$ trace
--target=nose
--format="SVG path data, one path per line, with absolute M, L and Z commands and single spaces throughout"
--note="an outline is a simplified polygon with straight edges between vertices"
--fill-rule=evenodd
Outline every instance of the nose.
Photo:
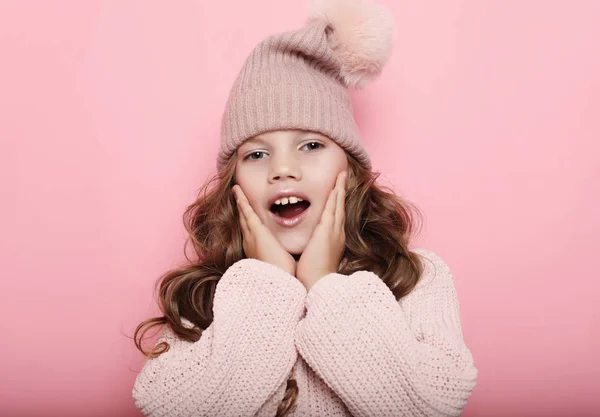
M 286 179 L 293 179 L 297 181 L 301 179 L 301 170 L 297 160 L 294 156 L 286 154 L 282 154 L 272 157 L 270 166 L 269 181 L 272 183 Z

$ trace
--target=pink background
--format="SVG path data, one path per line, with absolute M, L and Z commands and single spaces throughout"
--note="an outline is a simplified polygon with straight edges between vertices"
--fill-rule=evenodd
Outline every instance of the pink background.
M 2 205 L 0 316 L 0 416 L 137 416 L 131 397 L 132 384 L 144 360 L 129 338 L 138 323 L 155 312 L 152 290 L 157 277 L 183 259 L 181 214 L 215 164 L 220 116 L 230 87 L 247 53 L 267 34 L 298 27 L 304 18 L 305 1 L 258 0 L 182 1 L 0 1 L 0 170 Z M 537 1 L 383 0 L 393 11 L 400 30 L 394 57 L 379 81 L 354 95 L 357 118 L 376 167 L 398 192 L 417 203 L 426 214 L 426 226 L 418 243 L 439 253 L 453 269 L 460 298 L 465 337 L 481 374 L 464 416 L 600 416 L 600 343 L 598 207 L 600 203 L 600 1 Z

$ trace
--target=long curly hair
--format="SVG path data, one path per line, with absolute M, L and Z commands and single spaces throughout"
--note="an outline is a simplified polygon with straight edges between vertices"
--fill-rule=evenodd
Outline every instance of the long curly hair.
M 141 345 L 145 333 L 155 326 L 167 325 L 181 339 L 194 342 L 199 340 L 203 331 L 209 327 L 213 320 L 213 299 L 219 280 L 230 266 L 245 257 L 242 245 L 242 233 L 238 220 L 237 206 L 231 189 L 235 182 L 235 170 L 237 159 L 235 153 L 224 168 L 205 183 L 199 192 L 196 201 L 187 207 L 183 216 L 183 222 L 188 234 L 184 247 L 187 263 L 162 275 L 156 283 L 158 303 L 163 316 L 147 319 L 138 325 L 134 334 L 135 345 L 147 357 L 154 358 L 169 350 L 169 344 L 163 341 L 147 352 Z M 346 246 L 338 272 L 348 275 L 359 270 L 372 271 L 384 281 L 398 300 L 412 291 L 422 273 L 423 266 L 417 254 L 409 251 L 408 245 L 415 232 L 420 229 L 422 217 L 417 207 L 398 196 L 388 188 L 375 183 L 380 174 L 364 168 L 352 155 L 347 154 L 350 172 L 346 200 Z M 288 416 L 297 406 L 298 387 L 292 370 L 289 377 L 284 397 L 278 408 L 277 417 Z M 184 327 L 181 322 L 182 317 L 193 323 L 195 328 Z M 193 248 L 193 257 L 188 256 L 188 246 Z

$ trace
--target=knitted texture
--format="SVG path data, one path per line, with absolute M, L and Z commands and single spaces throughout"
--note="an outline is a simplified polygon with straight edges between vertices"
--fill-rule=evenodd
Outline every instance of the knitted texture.
M 463 340 L 457 295 L 449 268 L 439 256 L 429 250 L 417 249 L 417 253 L 424 259 L 425 270 L 415 289 L 398 302 L 383 281 L 372 272 L 360 271 L 349 276 L 330 274 L 318 281 L 308 293 L 296 278 L 273 266 L 253 259 L 244 259 L 230 267 L 218 283 L 214 301 L 214 320 L 196 343 L 181 341 L 166 327 L 158 341 L 166 340 L 170 345 L 169 351 L 156 358 L 148 360 L 135 381 L 133 399 L 144 415 L 153 417 L 204 416 L 274 416 L 285 392 L 286 382 L 292 368 L 299 386 L 298 406 L 292 416 L 321 417 L 456 416 L 460 415 L 474 387 L 477 374 L 472 355 Z
M 352 109 L 348 90 L 340 81 L 337 71 L 337 58 L 327 43 L 326 23 L 318 21 L 300 30 L 272 36 L 263 41 L 252 51 L 233 86 L 223 115 L 221 134 L 221 147 L 218 157 L 217 167 L 221 169 L 240 144 L 246 140 L 263 132 L 286 129 L 298 129 L 320 132 L 335 141 L 369 168 L 370 160 L 361 143 L 360 135 L 352 114 Z

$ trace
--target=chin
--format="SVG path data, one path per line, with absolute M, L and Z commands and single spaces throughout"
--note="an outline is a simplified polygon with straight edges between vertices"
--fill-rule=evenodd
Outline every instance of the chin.
M 300 255 L 304 250 L 307 244 L 307 239 L 294 239 L 290 236 L 286 236 L 279 239 L 279 241 L 283 248 L 289 253 L 293 255 Z

